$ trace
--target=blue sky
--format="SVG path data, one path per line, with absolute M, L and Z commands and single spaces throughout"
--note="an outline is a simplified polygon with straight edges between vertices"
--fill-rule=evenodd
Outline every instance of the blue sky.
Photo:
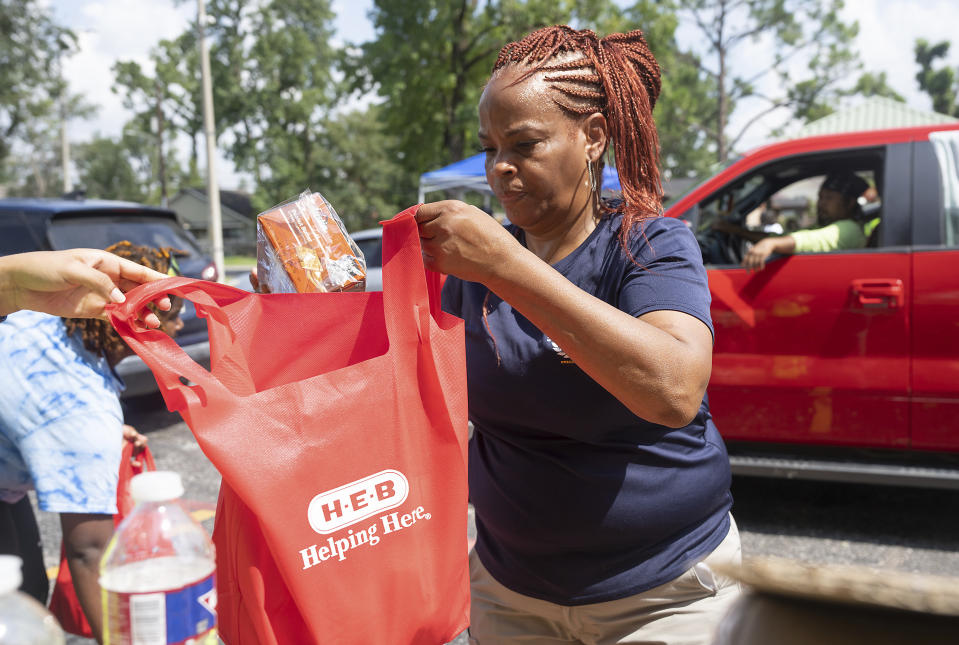
M 122 107 L 119 97 L 111 92 L 112 75 L 110 68 L 116 60 L 136 60 L 146 64 L 149 49 L 162 39 L 174 37 L 185 29 L 196 14 L 195 0 L 40 0 L 53 8 L 57 20 L 73 28 L 79 34 L 80 52 L 66 63 L 65 68 L 74 92 L 85 94 L 88 100 L 100 106 L 99 114 L 91 121 L 71 123 L 71 140 L 84 141 L 97 132 L 115 136 L 129 116 Z M 860 21 L 860 33 L 856 45 L 867 70 L 886 71 L 892 86 L 915 107 L 929 109 L 929 101 L 916 88 L 912 48 L 915 38 L 924 37 L 932 41 L 953 39 L 950 64 L 959 67 L 959 38 L 955 27 L 959 24 L 959 0 L 846 0 L 844 19 Z M 367 16 L 373 0 L 333 0 L 338 38 L 345 41 L 361 42 L 374 36 Z M 761 42 L 745 44 L 737 54 L 742 62 L 760 59 L 767 50 Z M 220 161 L 217 172 L 225 188 L 235 185 L 238 179 L 228 163 Z M 678 36 L 682 44 L 693 47 L 701 40 L 692 26 L 680 28 Z M 765 136 L 764 126 L 758 126 L 744 141 L 747 147 L 763 143 Z M 617 0 L 627 5 L 629 0 Z

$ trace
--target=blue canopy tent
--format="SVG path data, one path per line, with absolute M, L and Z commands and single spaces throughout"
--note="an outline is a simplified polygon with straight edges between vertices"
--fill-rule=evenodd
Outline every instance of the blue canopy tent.
M 492 192 L 486 181 L 485 174 L 485 153 L 480 153 L 439 169 L 422 174 L 420 179 L 419 194 L 419 202 L 424 202 L 426 193 L 442 190 L 453 190 L 458 196 L 467 191 L 473 191 L 490 195 Z M 618 175 L 615 169 L 607 165 L 603 171 L 602 186 L 604 190 L 612 190 L 617 191 L 621 189 Z

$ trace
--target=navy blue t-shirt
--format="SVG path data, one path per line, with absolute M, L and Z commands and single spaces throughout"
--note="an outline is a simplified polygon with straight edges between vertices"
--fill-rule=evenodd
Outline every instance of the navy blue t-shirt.
M 443 291 L 443 309 L 465 320 L 470 418 L 475 427 L 469 453 L 469 486 L 478 529 L 477 554 L 495 579 L 518 593 L 566 605 L 602 602 L 638 593 L 672 580 L 718 546 L 728 531 L 730 470 L 727 453 L 704 400 L 693 422 L 676 430 L 640 419 L 573 363 L 544 333 L 483 285 L 449 277 Z M 635 231 L 629 247 L 639 266 L 628 260 L 618 238 L 621 216 L 605 216 L 586 240 L 553 267 L 581 289 L 636 317 L 655 310 L 675 310 L 694 316 L 712 329 L 707 278 L 696 239 L 683 222 L 670 218 L 650 219 Z M 488 314 L 483 322 L 484 300 Z

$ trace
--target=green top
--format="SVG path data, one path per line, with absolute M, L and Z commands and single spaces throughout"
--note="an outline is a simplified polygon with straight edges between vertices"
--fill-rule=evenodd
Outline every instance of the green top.
M 867 237 L 861 224 L 851 219 L 843 219 L 817 229 L 809 229 L 796 231 L 790 234 L 795 242 L 794 253 L 825 252 L 847 249 L 862 248 L 866 246 Z

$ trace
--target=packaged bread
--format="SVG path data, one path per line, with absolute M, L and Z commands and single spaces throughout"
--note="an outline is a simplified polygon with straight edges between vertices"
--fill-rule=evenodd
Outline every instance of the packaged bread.
M 273 293 L 306 293 L 365 290 L 366 268 L 364 255 L 349 236 L 343 223 L 327 200 L 319 193 L 306 191 L 297 198 L 267 210 L 257 216 L 257 270 L 259 281 Z

